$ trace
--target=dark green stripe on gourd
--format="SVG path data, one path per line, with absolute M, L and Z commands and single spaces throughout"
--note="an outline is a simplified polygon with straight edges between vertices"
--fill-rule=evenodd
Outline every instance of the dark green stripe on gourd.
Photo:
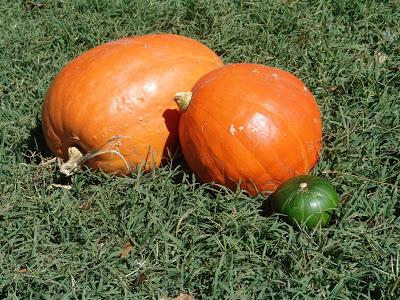
M 302 223 L 311 228 L 318 226 L 326 226 L 329 222 L 334 211 L 339 206 L 339 198 L 334 188 L 329 182 L 322 178 L 310 175 L 301 175 L 292 178 L 281 184 L 275 192 L 270 196 L 271 206 L 272 210 L 277 213 L 282 214 L 286 220 L 293 224 L 298 223 Z

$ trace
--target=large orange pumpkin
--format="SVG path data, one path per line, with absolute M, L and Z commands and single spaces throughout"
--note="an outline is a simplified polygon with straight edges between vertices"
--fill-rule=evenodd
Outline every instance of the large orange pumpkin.
M 43 104 L 42 115 L 44 135 L 48 146 L 55 155 L 66 159 L 69 155 L 78 155 L 72 165 L 67 166 L 64 172 L 68 174 L 85 161 L 89 167 L 111 173 L 128 174 L 139 164 L 148 169 L 159 165 L 171 153 L 173 154 L 178 144 L 178 127 L 180 114 L 176 105 L 172 100 L 176 92 L 183 90 L 190 90 L 196 81 L 204 74 L 222 65 L 221 59 L 212 51 L 204 45 L 190 38 L 171 34 L 152 34 L 121 39 L 106 43 L 87 51 L 70 62 L 62 69 L 51 84 Z
M 217 69 L 205 75 L 196 83 L 191 92 L 177 94 L 175 99 L 183 112 L 180 122 L 179 133 L 182 150 L 188 165 L 202 182 L 214 182 L 235 189 L 238 183 L 252 195 L 262 191 L 273 191 L 280 183 L 293 176 L 308 173 L 318 160 L 322 137 L 322 125 L 320 113 L 312 94 L 298 78 L 288 72 L 276 68 L 255 64 L 230 64 Z

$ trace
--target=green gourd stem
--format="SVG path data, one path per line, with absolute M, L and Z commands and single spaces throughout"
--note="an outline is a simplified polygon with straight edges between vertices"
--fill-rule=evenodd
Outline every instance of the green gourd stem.
M 303 182 L 299 184 L 300 190 L 302 191 L 306 189 L 308 185 L 306 184 L 308 183 Z
M 176 102 L 178 106 L 181 111 L 186 111 L 190 104 L 192 97 L 192 92 L 178 92 L 174 97 L 174 101 Z

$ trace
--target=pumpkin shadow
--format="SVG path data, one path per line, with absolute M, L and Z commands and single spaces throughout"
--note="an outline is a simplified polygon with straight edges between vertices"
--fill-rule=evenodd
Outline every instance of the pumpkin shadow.
M 25 155 L 25 161 L 31 163 L 39 164 L 43 158 L 48 158 L 52 157 L 52 154 L 46 143 L 42 128 L 42 124 L 39 119 L 36 126 L 30 129 L 29 137 L 25 142 L 26 149 L 26 153 L 31 155 Z
M 54 158 L 54 157 L 47 145 L 45 139 L 42 128 L 42 124 L 40 120 L 37 119 L 36 126 L 30 129 L 30 133 L 28 139 L 24 143 L 25 152 L 24 159 L 26 163 L 34 164 L 39 165 L 48 159 Z M 71 178 L 69 178 L 64 175 L 57 172 L 52 175 L 52 179 L 53 183 L 58 184 L 64 185 L 71 184 Z
M 183 156 L 180 145 L 179 140 L 179 122 L 181 115 L 180 111 L 177 109 L 166 109 L 162 115 L 165 121 L 165 125 L 169 133 L 169 134 L 166 140 L 162 155 L 161 165 L 162 167 L 167 166 L 172 169 L 178 168 L 182 171 L 176 173 L 172 178 L 175 184 L 179 184 L 187 174 L 193 175 L 193 173 L 188 166 Z
M 169 134 L 166 140 L 162 154 L 162 158 L 161 165 L 165 165 L 171 161 L 173 162 L 177 160 L 183 160 L 183 156 L 181 153 L 179 145 L 179 122 L 181 114 L 178 109 L 166 109 L 162 115 L 165 121 L 165 124 Z

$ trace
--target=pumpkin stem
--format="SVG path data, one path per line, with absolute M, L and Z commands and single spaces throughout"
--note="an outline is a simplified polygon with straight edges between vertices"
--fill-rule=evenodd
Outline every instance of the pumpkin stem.
M 68 150 L 68 154 L 69 158 L 66 162 L 61 164 L 60 167 L 60 172 L 66 175 L 66 176 L 70 176 L 81 166 L 82 162 L 82 160 L 84 156 L 78 148 L 74 147 L 69 147 Z
M 119 151 L 110 149 L 102 150 L 101 148 L 90 151 L 83 156 L 82 152 L 77 148 L 73 146 L 68 148 L 68 153 L 69 159 L 64 163 L 60 163 L 60 172 L 66 175 L 66 176 L 70 176 L 74 174 L 86 161 L 99 155 L 110 153 L 117 155 L 123 160 L 128 171 L 130 169 L 129 165 L 123 155 Z M 112 141 L 120 138 L 113 138 L 104 145 L 107 145 Z
M 192 96 L 192 92 L 178 92 L 174 97 L 174 99 L 178 106 L 181 111 L 186 111 L 191 101 Z

